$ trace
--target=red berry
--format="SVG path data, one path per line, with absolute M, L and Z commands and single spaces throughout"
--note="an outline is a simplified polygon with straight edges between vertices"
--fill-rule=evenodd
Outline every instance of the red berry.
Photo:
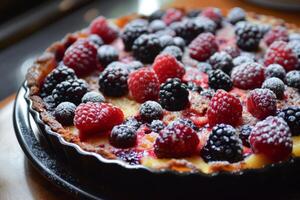
M 129 75 L 128 81 L 128 85 L 129 91 L 131 95 L 137 102 L 142 103 L 148 100 L 156 100 L 158 99 L 159 89 L 160 86 L 159 81 L 155 72 L 147 68 L 143 68 L 133 72 Z
M 124 118 L 124 114 L 123 114 L 122 110 L 117 107 L 107 103 L 91 102 L 87 102 L 89 103 L 83 103 L 79 105 L 76 109 L 75 113 L 74 122 L 75 126 L 79 129 L 81 133 L 87 134 L 107 131 L 112 129 L 114 126 L 119 124 L 123 122 Z
M 247 108 L 250 113 L 255 117 L 259 119 L 263 119 L 267 117 L 267 116 L 274 115 L 276 112 L 276 96 L 271 90 L 267 89 L 256 89 L 251 91 L 250 91 L 247 98 Z
M 257 88 L 261 86 L 265 78 L 264 72 L 264 68 L 261 64 L 253 62 L 248 62 L 240 65 L 234 68 L 232 72 L 231 76 L 234 86 L 235 86 L 241 89 L 252 89 Z
M 242 116 L 242 107 L 241 103 L 239 99 L 223 90 L 217 90 L 217 91 L 212 98 L 208 108 L 207 115 L 210 126 L 213 126 L 217 124 L 223 123 L 233 125 L 233 126 L 237 125 L 240 121 Z
M 97 50 L 95 46 L 88 40 L 84 39 L 80 39 L 74 43 L 67 49 L 63 58 L 63 61 L 65 65 L 73 69 L 79 77 L 80 76 L 85 75 L 96 69 L 97 65 Z
M 275 41 L 283 41 L 287 42 L 289 38 L 288 37 L 288 32 L 286 28 L 282 26 L 277 26 L 275 27 L 266 33 L 264 37 L 264 42 L 269 46 Z
M 215 38 L 215 36 L 211 33 L 203 33 L 199 35 L 190 43 L 189 48 L 189 52 L 191 57 L 199 61 L 204 61 L 206 60 L 219 49 L 218 48 Z
M 290 130 L 287 124 L 282 118 L 270 116 L 264 120 L 257 123 L 251 132 L 250 137 L 250 144 L 252 149 L 254 153 L 259 154 L 263 154 L 268 158 L 273 161 L 280 161 L 286 159 L 291 155 L 292 149 L 293 144 Z
M 220 24 L 222 20 L 222 14 L 220 10 L 220 9 L 213 7 L 207 7 L 209 8 L 205 8 L 201 13 L 201 17 L 202 16 L 206 17 L 212 20 L 217 24 Z
M 176 58 L 168 54 L 161 54 L 156 57 L 153 64 L 153 69 L 155 72 L 160 82 L 160 83 L 164 83 L 168 78 L 177 78 L 181 79 L 185 72 L 184 66 L 178 61 L 177 62 Z
M 287 71 L 294 70 L 297 66 L 299 61 L 298 60 L 297 56 L 294 52 L 292 48 L 289 46 L 287 42 L 281 41 L 276 41 L 271 44 L 271 45 L 267 50 L 264 58 L 264 62 L 266 66 L 276 63 L 282 65 Z
M 168 25 L 176 21 L 180 21 L 184 15 L 184 14 L 181 10 L 172 8 L 168 9 L 167 8 L 166 12 L 162 18 L 163 21 Z
M 176 158 L 189 156 L 195 153 L 197 149 L 197 147 L 199 143 L 199 139 L 196 132 L 190 127 L 182 123 L 172 123 L 166 127 L 159 132 L 159 135 L 156 140 L 154 146 L 154 151 L 157 157 L 162 158 Z
M 91 22 L 90 27 L 90 33 L 95 34 L 96 34 L 102 38 L 105 43 L 110 43 L 116 39 L 118 35 L 118 33 L 117 29 L 108 22 L 105 17 L 101 16 L 99 16 Z

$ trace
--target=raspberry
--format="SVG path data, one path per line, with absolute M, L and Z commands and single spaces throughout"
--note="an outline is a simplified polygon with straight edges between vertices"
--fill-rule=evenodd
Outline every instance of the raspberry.
M 282 118 L 270 116 L 264 120 L 257 123 L 254 127 L 250 135 L 250 141 L 251 147 L 254 153 L 259 154 L 263 154 L 268 158 L 273 161 L 279 161 L 287 159 L 291 155 L 292 149 L 293 144 L 290 131 L 288 126 L 286 122 Z
M 182 59 L 183 54 L 182 50 L 178 47 L 173 45 L 169 46 L 168 46 L 165 48 L 164 49 L 161 53 L 162 54 L 168 54 L 174 57 L 179 61 L 183 60 Z
M 133 117 L 131 117 L 127 119 L 122 123 L 125 125 L 131 127 L 136 131 L 139 129 L 142 124 L 142 123 L 138 121 L 138 120 Z
M 223 70 L 218 69 L 217 70 L 211 71 L 209 74 L 209 76 L 208 83 L 210 87 L 216 90 L 219 89 L 223 89 L 227 91 L 231 90 L 233 85 L 233 84 L 229 76 L 222 71 Z
M 218 50 L 218 47 L 213 34 L 209 33 L 203 33 L 198 36 L 190 43 L 189 48 L 189 53 L 191 57 L 199 61 L 204 61 L 207 59 Z
M 243 145 L 247 147 L 250 147 L 249 139 L 251 132 L 253 128 L 252 126 L 248 125 L 243 125 L 240 130 L 239 133 L 239 137 L 242 141 Z
M 88 40 L 86 39 L 81 39 L 79 40 L 78 40 L 74 43 L 67 49 L 63 58 L 63 61 L 65 65 L 71 68 L 75 71 L 77 75 L 82 76 L 80 75 L 85 75 L 96 69 L 97 65 L 97 50 L 94 44 Z
M 198 17 L 201 12 L 201 10 L 197 9 L 191 9 L 193 10 L 189 10 L 186 14 L 187 17 L 189 18 L 193 18 Z
M 257 89 L 250 91 L 247 98 L 247 108 L 250 113 L 255 117 L 259 119 L 263 119 L 271 115 L 274 115 L 276 112 L 276 96 L 271 90 L 267 89 Z
M 159 133 L 159 135 L 156 140 L 154 146 L 154 151 L 157 157 L 160 158 L 178 158 L 183 157 L 190 156 L 196 152 L 198 144 L 199 144 L 199 139 L 196 132 L 191 128 L 190 127 L 180 123 L 174 123 L 161 130 Z
M 238 7 L 234 7 L 236 8 L 232 8 L 229 12 L 227 16 L 228 21 L 232 24 L 236 24 L 238 22 L 247 20 L 246 19 L 246 15 L 245 11 L 242 8 Z
M 286 82 L 288 86 L 293 87 L 299 89 L 300 89 L 300 71 L 296 70 L 293 70 L 289 72 L 286 75 Z
M 160 131 L 165 128 L 165 124 L 160 120 L 153 120 L 150 125 L 151 130 L 154 132 L 158 133 Z
M 161 18 L 165 15 L 165 11 L 163 10 L 158 10 L 154 12 L 148 17 L 148 19 L 150 22 L 156 20 L 163 19 Z
M 230 73 L 233 67 L 232 58 L 229 54 L 223 51 L 219 52 L 217 52 L 212 55 L 209 59 L 209 63 L 210 63 L 213 69 L 219 69 L 223 71 L 228 74 Z
M 265 43 L 269 46 L 275 41 L 283 41 L 287 42 L 289 38 L 288 37 L 288 32 L 286 28 L 282 26 L 276 26 L 265 34 L 263 39 Z
M 81 99 L 83 96 L 88 90 L 88 86 L 86 82 L 84 80 L 80 79 L 69 79 L 58 84 L 52 92 L 52 95 L 56 103 L 58 104 L 66 101 L 71 102 L 77 105 L 80 103 L 81 103 Z
M 285 80 L 286 73 L 284 68 L 281 65 L 277 64 L 272 64 L 268 66 L 265 70 L 265 77 L 268 78 L 274 77 L 278 78 L 282 80 Z
M 185 84 L 183 84 L 178 78 L 174 78 L 172 79 L 168 79 L 165 83 L 161 84 L 160 88 L 159 97 L 159 101 L 162 107 L 170 111 L 178 111 L 183 109 L 186 108 L 189 102 L 188 95 L 189 97 L 189 93 Z
M 128 82 L 128 87 L 131 95 L 137 102 L 142 103 L 148 100 L 157 100 L 159 92 L 159 81 L 155 73 L 151 70 L 146 68 L 143 68 L 133 72 L 129 75 Z
M 96 34 L 102 38 L 105 43 L 110 43 L 116 39 L 118 35 L 118 31 L 116 27 L 112 26 L 103 16 L 99 16 L 91 22 L 89 29 L 92 34 Z
M 227 46 L 221 50 L 225 52 L 231 56 L 231 58 L 235 58 L 239 56 L 240 56 L 240 51 L 237 47 L 231 46 Z
M 127 149 L 125 150 L 120 150 L 115 153 L 116 156 L 120 159 L 131 165 L 139 165 L 140 163 L 140 159 L 142 155 L 141 153 L 136 151 L 137 150 Z
M 74 125 L 75 125 L 77 129 L 79 129 L 81 133 L 86 134 L 97 133 L 106 131 L 111 130 L 114 126 L 122 123 L 124 118 L 124 114 L 123 114 L 122 110 L 117 107 L 107 103 L 89 102 L 87 103 L 83 103 L 81 104 L 76 108 L 74 120 Z
M 237 46 L 243 50 L 248 51 L 254 51 L 258 49 L 260 40 L 261 40 L 262 36 L 262 34 L 258 25 L 247 22 L 240 22 L 236 24 L 235 31 L 237 42 Z
M 252 57 L 244 55 L 241 55 L 233 59 L 233 65 L 236 67 L 244 63 L 252 62 L 256 62 L 255 61 Z
M 210 103 L 209 102 L 209 107 L 207 113 L 208 120 L 210 126 L 213 126 L 217 124 L 222 123 L 233 125 L 237 125 L 240 121 L 242 116 L 242 107 L 241 103 L 239 99 L 223 90 L 217 90 L 217 91 L 213 96 Z
M 206 8 L 202 11 L 200 15 L 204 17 L 206 17 L 212 20 L 219 26 L 221 25 L 222 19 L 223 18 L 220 9 L 212 7 L 207 7 L 209 8 Z
M 104 93 L 104 95 L 110 96 L 117 97 L 125 95 L 128 91 L 128 87 L 127 82 L 129 72 L 128 71 L 124 65 L 124 64 L 117 62 L 113 62 L 115 63 L 112 63 L 100 74 L 99 79 L 99 90 Z
M 115 47 L 108 45 L 104 45 L 100 47 L 97 52 L 99 62 L 101 63 L 103 67 L 105 67 L 111 63 L 118 60 L 119 58 L 119 54 Z
M 132 127 L 121 124 L 121 125 L 114 126 L 111 132 L 109 139 L 110 144 L 115 147 L 118 148 L 127 148 L 135 146 L 137 139 L 137 135 L 135 131 Z
M 155 72 L 160 82 L 160 83 L 164 83 L 168 78 L 179 78 L 181 79 L 185 72 L 184 66 L 180 62 L 176 60 L 176 58 L 168 54 L 161 54 L 156 57 L 153 64 L 153 69 Z
M 159 54 L 161 50 L 161 46 L 159 38 L 155 35 L 152 34 L 148 35 L 144 34 L 139 37 L 134 41 L 132 49 L 133 50 L 133 54 L 136 58 L 142 62 L 147 63 L 149 63 L 153 61 L 155 57 Z
M 181 10 L 172 8 L 168 9 L 167 9 L 165 14 L 163 15 L 162 20 L 168 25 L 169 25 L 174 22 L 176 21 L 180 21 L 184 15 L 184 14 Z
M 242 160 L 243 158 L 243 154 L 242 142 L 239 138 L 237 134 L 235 129 L 232 126 L 224 124 L 219 124 L 215 126 L 214 126 L 206 144 L 201 151 L 201 155 L 206 162 L 217 161 L 227 161 L 231 163 L 237 162 Z
M 54 115 L 57 121 L 58 121 L 63 125 L 71 125 L 73 124 L 73 120 L 75 113 L 76 105 L 72 103 L 68 102 L 62 102 L 55 108 Z
M 300 107 L 293 106 L 282 109 L 278 112 L 277 116 L 283 118 L 287 123 L 290 129 L 293 136 L 297 136 L 300 135 Z
M 88 40 L 91 42 L 98 48 L 104 44 L 103 40 L 102 39 L 102 38 L 95 34 L 92 34 L 88 36 Z
M 146 26 L 138 25 L 133 25 L 130 24 L 126 25 L 122 33 L 121 32 L 121 37 L 125 46 L 125 50 L 128 51 L 130 51 L 135 40 L 136 39 L 143 34 L 147 34 L 148 32 L 147 28 Z
M 164 21 L 160 20 L 155 20 L 150 23 L 148 29 L 149 27 L 149 31 L 153 33 L 164 30 L 166 27 L 166 23 L 165 25 Z
M 77 77 L 75 74 L 74 70 L 65 66 L 62 64 L 61 63 L 58 67 L 51 71 L 53 72 L 49 73 L 45 79 L 41 89 L 41 96 L 44 97 L 50 95 L 57 84 L 61 83 L 63 81 L 71 79 L 77 79 Z
M 285 85 L 283 81 L 275 77 L 271 77 L 273 78 L 266 79 L 262 85 L 262 88 L 271 90 L 275 94 L 278 99 L 282 99 L 284 97 Z
M 286 71 L 294 70 L 297 66 L 299 61 L 298 60 L 297 56 L 293 51 L 293 49 L 289 46 L 287 42 L 281 41 L 274 41 L 267 50 L 265 55 L 264 58 L 264 62 L 266 66 L 276 63 L 279 64 L 284 67 Z
M 234 86 L 235 86 L 242 89 L 252 89 L 257 88 L 261 86 L 264 80 L 264 68 L 261 64 L 253 62 L 251 63 L 246 63 L 248 62 L 245 63 L 240 65 L 236 67 L 232 70 L 231 76 Z
M 88 92 L 82 97 L 81 101 L 82 103 L 93 102 L 105 102 L 105 97 L 100 93 L 92 91 L 93 92 Z
M 139 110 L 139 114 L 142 120 L 146 122 L 150 122 L 154 120 L 157 120 L 162 119 L 163 115 L 163 109 L 160 104 L 154 101 L 146 101 L 146 102 L 142 104 Z
M 203 88 L 200 86 L 199 86 L 192 82 L 188 82 L 187 84 L 187 88 L 188 90 L 200 93 L 202 90 L 203 92 Z

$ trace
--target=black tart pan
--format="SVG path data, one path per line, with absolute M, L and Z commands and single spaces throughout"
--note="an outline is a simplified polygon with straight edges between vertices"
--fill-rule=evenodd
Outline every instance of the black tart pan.
M 140 165 L 134 166 L 115 160 L 108 160 L 97 154 L 85 151 L 75 144 L 67 142 L 57 133 L 53 132 L 49 127 L 43 123 L 38 113 L 30 107 L 32 103 L 28 95 L 28 89 L 25 82 L 21 89 L 16 102 L 14 116 L 19 109 L 28 109 L 39 131 L 37 136 L 51 153 L 55 155 L 54 160 L 64 164 L 66 171 L 78 180 L 79 184 L 90 191 L 94 191 L 96 196 L 112 199 L 187 199 L 191 198 L 196 199 L 253 199 L 300 199 L 300 158 L 294 158 L 282 163 L 272 164 L 260 169 L 250 169 L 237 172 L 222 172 L 211 174 L 205 174 L 200 172 L 190 173 L 180 173 L 172 171 L 164 170 L 159 171 L 146 168 Z M 27 103 L 27 108 L 18 106 L 18 102 L 24 96 Z M 19 126 L 15 119 L 15 127 Z

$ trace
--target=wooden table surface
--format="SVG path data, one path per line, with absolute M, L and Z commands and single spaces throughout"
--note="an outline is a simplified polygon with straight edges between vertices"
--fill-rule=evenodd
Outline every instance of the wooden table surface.
M 36 199 L 41 200 L 45 199 L 50 200 L 64 200 L 73 199 L 73 198 L 61 191 L 46 180 L 34 169 L 24 155 L 18 143 L 14 133 L 12 121 L 13 95 L 0 103 L 0 199 L 3 200 L 34 200 Z M 207 1 L 201 0 L 179 0 L 172 3 L 173 6 L 191 8 L 210 6 L 214 6 L 219 7 L 226 11 L 233 7 L 238 6 L 246 9 L 247 10 L 268 15 L 271 15 L 285 19 L 286 21 L 300 25 L 299 14 L 292 12 L 277 11 L 259 7 L 252 4 L 249 4 L 243 1 L 233 0 L 211 0 Z

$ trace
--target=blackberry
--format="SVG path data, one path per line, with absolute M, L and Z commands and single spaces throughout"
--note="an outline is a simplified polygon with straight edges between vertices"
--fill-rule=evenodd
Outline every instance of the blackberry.
M 148 19 L 150 22 L 154 20 L 161 19 L 162 19 L 163 15 L 164 17 L 165 11 L 163 10 L 158 10 L 154 12 L 148 17 Z
M 99 89 L 104 95 L 108 96 L 119 97 L 124 95 L 128 93 L 128 88 L 127 81 L 129 72 L 128 71 L 124 65 L 126 64 L 115 62 L 113 63 L 112 63 L 100 74 L 99 79 Z
M 175 22 L 170 25 L 171 29 L 172 29 L 175 31 L 176 35 L 182 37 L 188 45 L 195 37 L 197 37 L 200 33 L 204 32 L 204 28 L 201 23 L 197 23 L 197 21 L 193 19 L 188 20 L 179 22 Z
M 143 121 L 148 122 L 152 122 L 150 121 L 161 119 L 163 116 L 163 109 L 160 104 L 154 101 L 146 101 L 146 102 L 142 104 L 139 110 L 139 114 L 142 120 Z
M 127 64 L 126 65 L 126 66 L 130 73 L 131 72 L 135 71 L 143 67 L 145 66 L 139 61 L 133 61 Z
M 138 152 L 134 150 L 130 149 L 126 150 L 119 150 L 114 154 L 120 159 L 131 165 L 139 165 L 140 163 L 141 153 Z
M 235 67 L 245 63 L 248 62 L 255 62 L 255 61 L 252 57 L 244 55 L 241 55 L 233 59 L 233 64 Z
M 250 147 L 249 137 L 251 133 L 253 127 L 249 125 L 243 125 L 240 130 L 239 133 L 239 137 L 241 140 L 244 146 L 249 147 Z
M 218 25 L 212 20 L 206 17 L 199 17 L 195 19 L 204 29 L 204 32 L 210 32 L 214 34 L 216 32 L 217 28 Z
M 265 70 L 265 74 L 266 78 L 269 78 L 274 77 L 278 78 L 282 80 L 285 80 L 286 75 L 286 71 L 285 70 L 281 65 L 277 64 L 272 64 L 268 66 Z
M 293 70 L 289 72 L 286 75 L 286 82 L 288 86 L 293 87 L 299 89 L 300 89 L 300 71 L 296 70 Z
M 232 89 L 233 85 L 233 84 L 229 76 L 221 70 L 219 69 L 215 70 L 214 70 L 209 73 L 208 83 L 210 87 L 216 90 L 219 89 L 223 89 L 227 91 L 230 91 Z
M 267 79 L 263 82 L 262 87 L 263 88 L 268 89 L 274 92 L 276 96 L 278 99 L 282 99 L 284 95 L 285 87 L 285 85 L 283 81 L 278 78 L 274 77 Z
M 235 32 L 237 39 L 237 44 L 240 49 L 247 51 L 254 51 L 258 49 L 260 40 L 263 36 L 259 27 L 260 26 L 247 22 L 240 22 L 236 24 Z
M 74 70 L 62 64 L 61 63 L 58 67 L 53 70 L 52 71 L 52 72 L 48 74 L 44 81 L 43 85 L 41 89 L 41 96 L 44 97 L 51 95 L 52 92 L 56 85 L 66 80 L 73 79 L 77 79 L 77 77 Z
M 232 126 L 224 124 L 219 124 L 215 126 L 214 126 L 206 144 L 203 148 L 201 152 L 201 155 L 206 162 L 215 161 L 227 161 L 231 163 L 237 162 L 242 160 L 243 158 L 243 151 L 242 142 L 239 138 L 237 134 L 235 129 Z
M 160 53 L 163 54 L 167 54 L 171 55 L 177 59 L 179 61 L 183 60 L 182 59 L 183 53 L 181 49 L 179 47 L 175 46 L 171 45 L 173 46 L 168 46 Z
M 142 123 L 138 121 L 138 120 L 133 117 L 129 117 L 131 118 L 127 118 L 123 123 L 123 124 L 131 127 L 136 131 L 139 129 L 142 124 Z
M 203 90 L 204 89 L 200 86 L 199 86 L 192 82 L 188 82 L 187 85 L 187 89 L 191 91 L 198 92 L 200 94 Z
M 129 26 L 142 26 L 147 27 L 149 23 L 146 19 L 140 18 L 136 18 L 138 19 L 135 19 L 129 22 L 126 26 L 128 25 Z
M 45 103 L 45 105 L 46 109 L 50 111 L 54 111 L 54 110 L 56 107 L 56 103 L 52 95 L 50 95 L 48 96 L 43 98 L 43 100 Z
M 71 125 L 73 124 L 73 120 L 75 115 L 76 105 L 70 102 L 62 102 L 55 108 L 54 115 L 57 121 L 58 121 L 63 125 Z
M 201 72 L 208 73 L 212 70 L 212 66 L 208 63 L 206 62 L 198 62 L 197 65 L 197 67 Z
M 159 38 L 155 35 L 151 34 L 149 35 L 143 34 L 134 41 L 132 49 L 133 51 L 133 55 L 139 60 L 144 63 L 149 63 L 153 62 L 154 58 L 159 54 L 161 50 L 161 46 Z
M 137 138 L 137 136 L 136 132 L 132 127 L 122 124 L 120 125 L 114 126 L 111 132 L 109 139 L 110 144 L 115 147 L 118 148 L 127 148 L 135 146 Z
M 102 94 L 97 92 L 91 91 L 92 92 L 88 92 L 82 97 L 81 101 L 82 103 L 93 102 L 105 102 L 105 98 Z
M 174 38 L 172 36 L 168 35 L 163 35 L 159 37 L 160 42 L 161 46 L 162 49 L 166 48 L 168 46 L 175 45 L 174 42 Z
M 289 36 L 289 41 L 300 41 L 300 34 L 298 33 L 290 33 Z
M 88 40 L 92 42 L 96 47 L 97 45 L 97 49 L 98 48 L 104 44 L 104 43 L 101 37 L 95 34 L 91 34 L 88 38 Z
M 164 21 L 160 20 L 155 20 L 150 23 L 148 28 L 150 32 L 155 33 L 155 32 L 163 30 L 167 27 Z
M 232 57 L 232 59 L 237 57 L 240 56 L 241 53 L 239 48 L 234 46 L 227 46 L 221 50 L 225 52 L 228 54 Z
M 205 97 L 209 99 L 210 99 L 214 96 L 215 92 L 214 90 L 210 89 L 203 89 L 205 90 L 201 91 L 200 95 Z
M 178 47 L 182 50 L 184 50 L 184 49 L 186 45 L 186 44 L 183 38 L 179 37 L 174 37 L 173 40 L 174 45 Z
M 118 60 L 119 58 L 118 51 L 113 46 L 109 45 L 104 45 L 100 47 L 97 52 L 98 56 L 98 59 L 101 64 L 105 67 L 109 64 L 113 62 Z
M 164 108 L 170 111 L 178 111 L 183 109 L 188 105 L 189 101 L 188 97 L 189 93 L 185 84 L 182 83 L 180 79 L 176 78 L 172 78 L 174 79 L 169 79 L 164 83 L 160 86 L 159 99 L 159 101 L 163 108 Z
M 77 104 L 81 103 L 81 99 L 88 90 L 88 85 L 84 80 L 80 79 L 69 79 L 58 84 L 52 92 L 52 94 L 53 98 L 57 105 L 62 102 L 64 102 L 66 101 L 74 103 L 75 105 L 79 105 Z
M 125 48 L 126 51 L 130 51 L 135 40 L 136 39 L 141 35 L 143 34 L 147 34 L 148 32 L 147 27 L 142 25 L 132 25 L 128 24 L 124 29 L 122 33 L 121 32 L 121 37 L 123 41 Z
M 277 116 L 278 116 L 284 119 L 287 123 L 290 129 L 293 136 L 295 136 L 300 135 L 300 107 L 296 106 L 292 106 L 283 109 L 279 112 L 278 112 Z
M 210 63 L 213 69 L 219 69 L 223 71 L 228 74 L 229 74 L 233 67 L 232 58 L 229 54 L 223 51 L 219 52 L 217 52 L 212 55 L 209 59 L 209 63 Z
M 158 132 L 165 128 L 165 124 L 160 120 L 153 120 L 150 125 L 150 128 L 153 132 L 158 133 L 160 133 Z
M 295 41 L 290 41 L 289 43 L 289 47 L 291 47 L 293 51 L 296 55 L 298 59 L 298 64 L 297 69 L 300 69 L 300 39 L 299 41 L 293 40 Z
M 197 132 L 198 130 L 199 132 L 199 128 L 189 119 L 185 118 L 180 118 L 176 120 L 170 123 L 172 124 L 177 123 L 184 124 L 184 125 L 189 127 L 193 129 L 193 130 Z
M 186 15 L 188 18 L 193 18 L 198 17 L 201 12 L 201 10 L 199 9 L 194 9 L 189 11 L 188 11 Z
M 246 15 L 245 11 L 241 8 L 240 7 L 236 7 L 232 9 L 231 9 L 228 14 L 227 17 L 228 21 L 232 24 L 236 24 L 238 22 L 247 20 L 246 19 Z

